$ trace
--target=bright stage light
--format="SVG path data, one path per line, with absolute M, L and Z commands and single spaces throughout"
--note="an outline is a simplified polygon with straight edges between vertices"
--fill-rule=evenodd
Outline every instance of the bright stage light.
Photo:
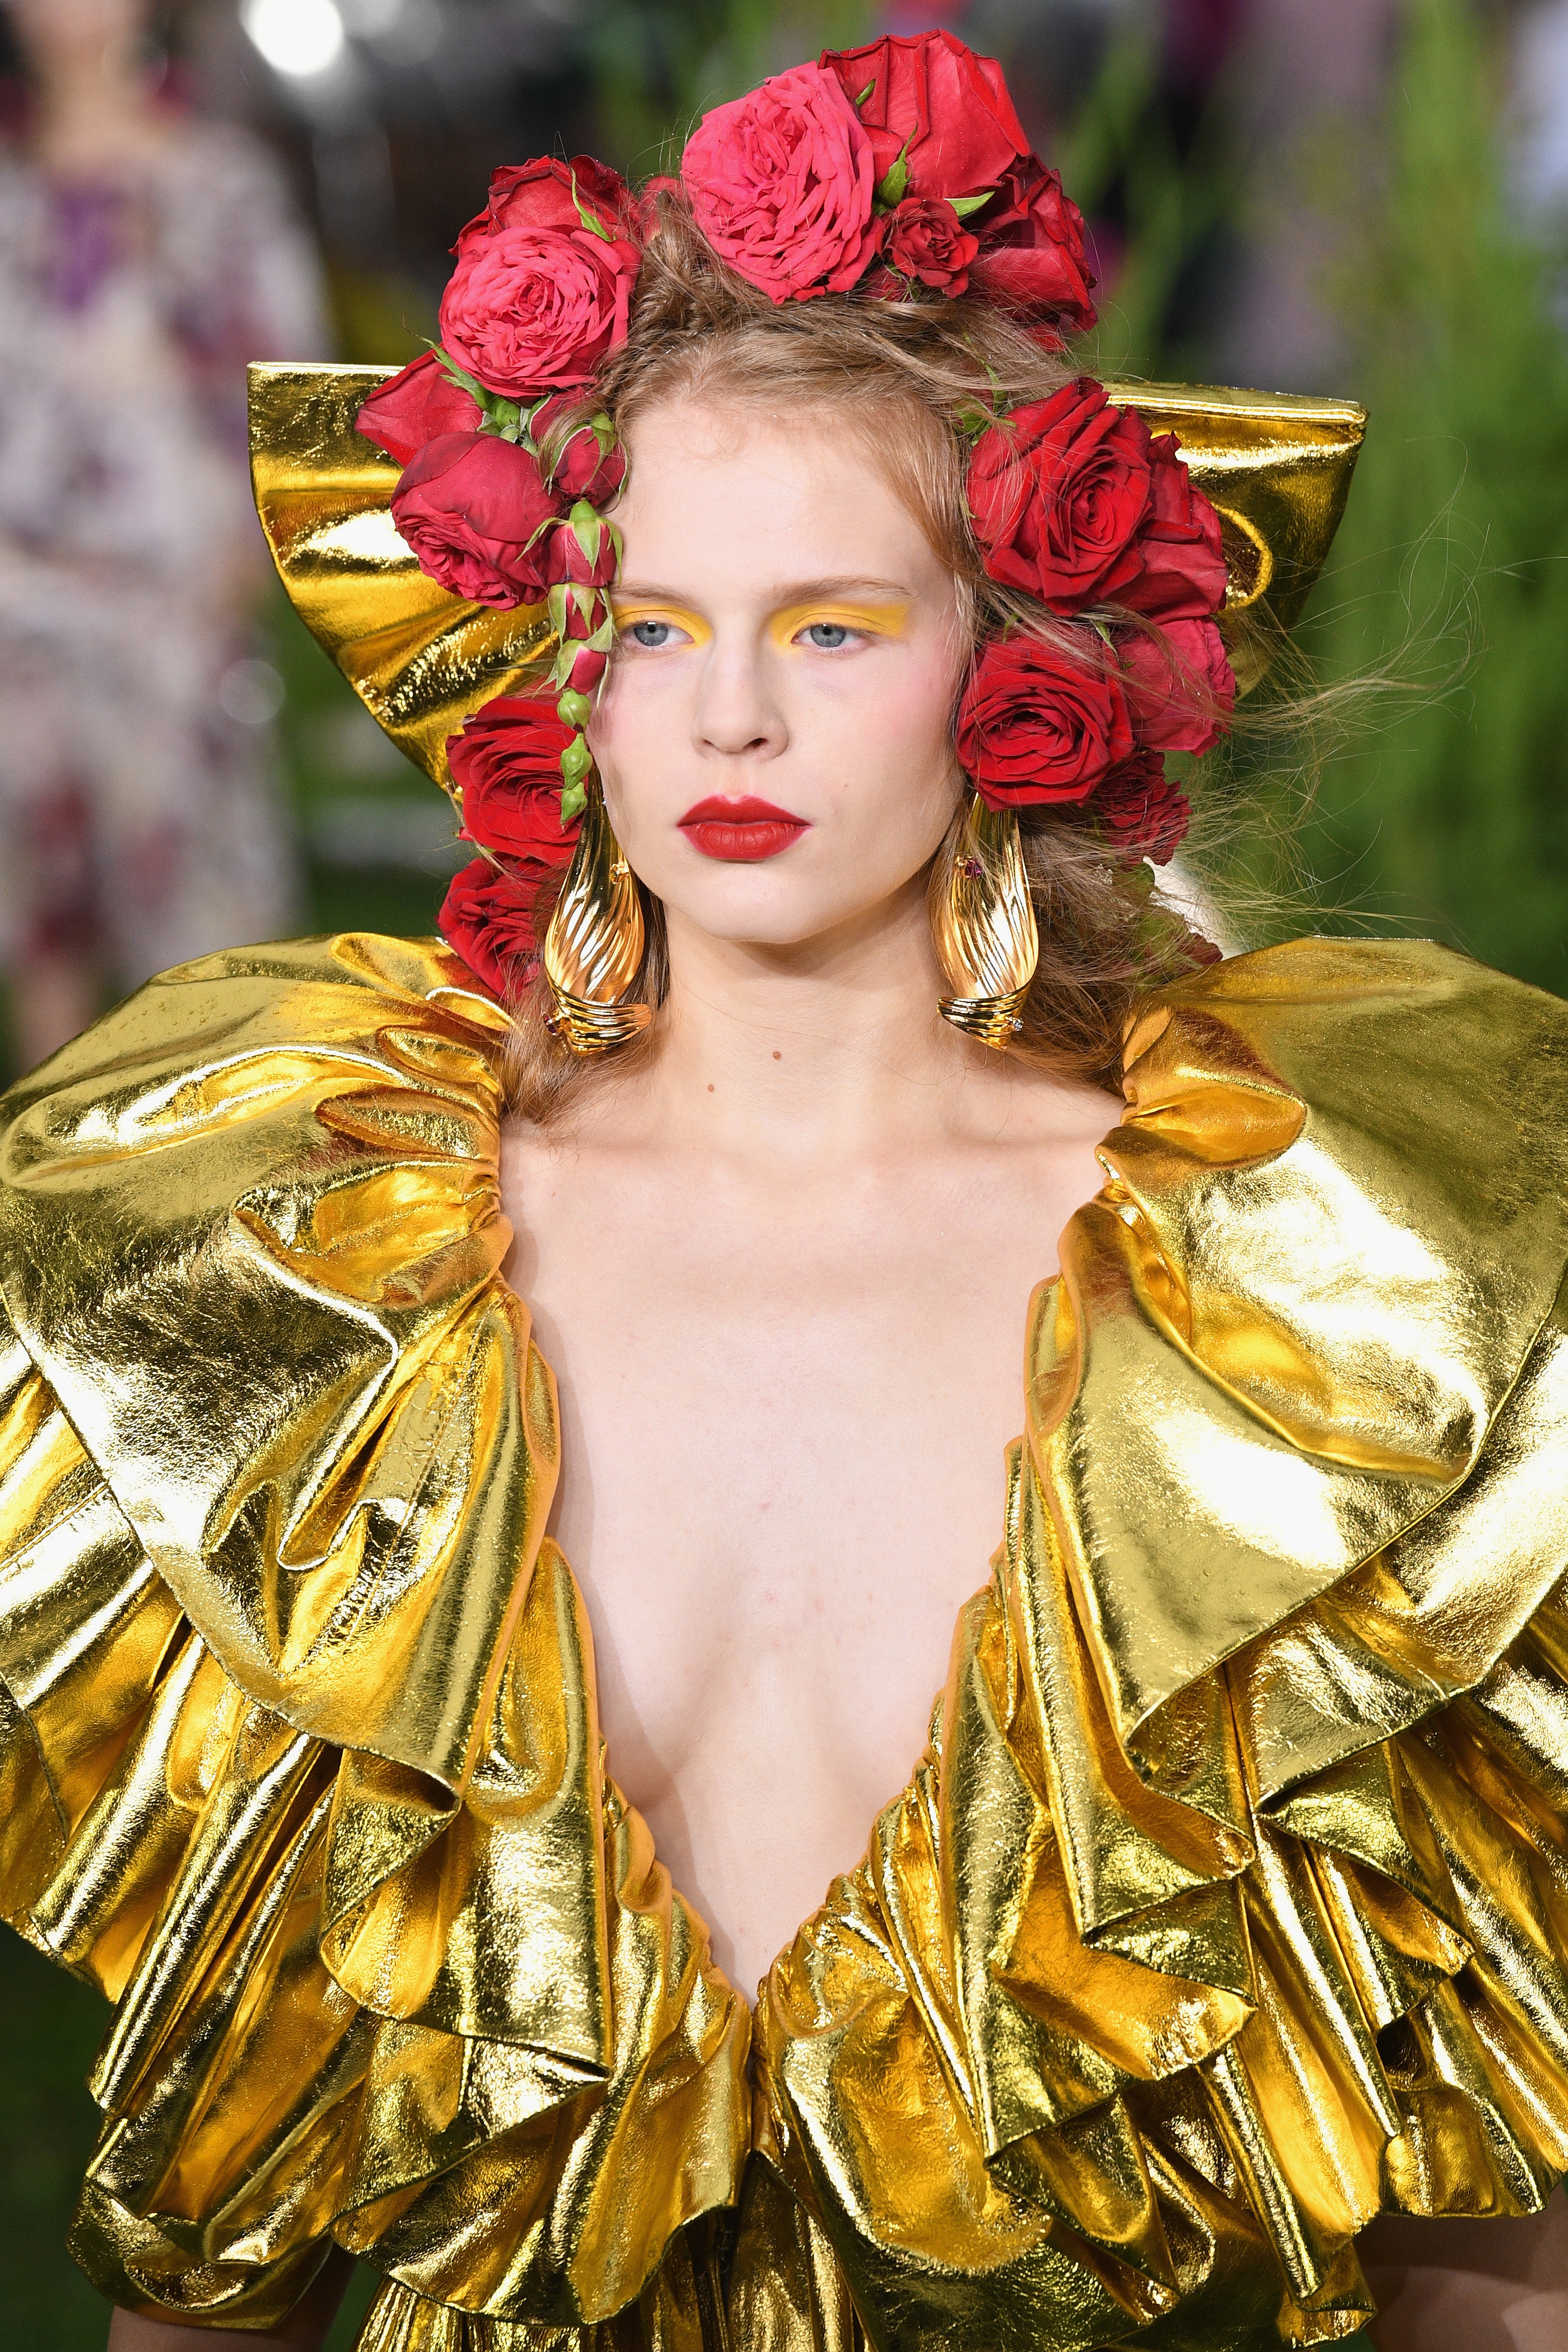
M 320 74 L 336 63 L 345 46 L 344 24 L 333 0 L 246 0 L 240 15 L 246 34 L 268 63 L 280 73 L 300 79 Z

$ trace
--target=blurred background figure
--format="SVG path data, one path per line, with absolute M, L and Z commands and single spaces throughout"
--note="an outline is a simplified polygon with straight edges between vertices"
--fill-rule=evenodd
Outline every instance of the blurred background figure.
M 281 692 L 272 666 L 254 657 L 254 605 L 268 568 L 247 479 L 244 362 L 253 357 L 324 357 L 328 346 L 318 270 L 276 163 L 242 128 L 203 122 L 158 76 L 144 0 L 5 0 L 15 76 L 0 160 L 0 957 L 11 987 L 18 1062 L 26 1067 L 82 1027 L 102 1002 L 174 961 L 285 930 L 297 914 L 293 858 L 279 806 L 271 728 Z

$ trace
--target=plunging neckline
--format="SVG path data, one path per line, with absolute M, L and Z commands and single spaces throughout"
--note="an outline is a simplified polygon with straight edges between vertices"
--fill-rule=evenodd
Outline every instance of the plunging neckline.
M 888 1806 L 899 1803 L 908 1792 L 912 1776 L 888 1794 L 868 1822 L 860 1855 L 833 1867 L 821 1903 L 800 1921 L 769 1958 L 753 1994 L 750 1996 L 712 1954 L 713 1928 L 704 1909 L 695 1904 L 660 1858 L 654 1832 L 640 1807 L 632 1801 L 615 1777 L 615 1743 L 612 1729 L 599 1717 L 605 1778 L 632 1811 L 643 1821 L 659 1866 L 668 1872 L 672 1891 L 695 1920 L 700 1921 L 708 1942 L 708 1967 L 722 1990 L 739 2001 L 754 2025 L 763 1992 L 776 1965 L 798 1940 L 828 1899 L 834 1885 L 858 1869 L 879 1821 Z M 597 1643 L 594 1615 L 576 1570 L 567 1553 L 563 1553 L 573 1592 L 594 1644 L 594 1675 L 596 1714 L 598 1687 Z M 1058 1265 L 1029 1286 L 1019 1353 L 1026 1363 L 1026 1339 L 1034 1302 L 1042 1289 L 1060 1279 L 1058 1234 Z M 496 1278 L 526 1316 L 531 1330 L 534 1319 L 533 1307 L 526 1293 L 512 1283 L 503 1268 Z M 953 1616 L 949 1654 L 967 1609 L 985 1588 L 984 1581 L 959 1603 Z M 1099 1190 L 1068 1214 L 1062 1230 L 1080 1210 L 1104 1196 L 1116 1181 L 1101 1161 L 1104 1181 Z M 933 1701 L 927 1712 L 928 1727 L 942 1699 L 945 1669 L 939 1664 L 933 1682 Z M 552 1519 L 560 1493 L 571 1471 L 563 1452 L 551 1512 Z M 1093 1147 L 1097 1157 L 1120 1131 L 1123 1121 L 1118 1118 Z M 1020 1432 L 1005 1451 L 1026 1443 L 1022 1425 L 1024 1399 L 1020 1383 Z M 524 1228 L 508 1217 L 512 1234 L 511 1255 Z M 915 1771 L 929 1748 L 929 1737 L 917 1752 Z M 540 1349 L 553 1380 L 556 1376 L 553 1362 Z M 999 1514 L 998 1541 L 1005 1536 L 1004 1514 Z

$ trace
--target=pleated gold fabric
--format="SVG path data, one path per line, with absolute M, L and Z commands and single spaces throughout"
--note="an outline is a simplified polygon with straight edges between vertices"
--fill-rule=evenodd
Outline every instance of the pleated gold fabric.
M 545 1525 L 559 1465 L 552 1382 L 505 1281 L 497 1173 L 503 1016 L 442 947 L 353 936 L 206 961 L 158 981 L 9 1097 L 0 1161 L 0 1896 L 7 1917 L 114 2004 L 93 2084 L 107 2116 L 76 2221 L 78 2258 L 117 2300 L 202 2324 L 268 2327 L 297 2299 L 335 2239 L 385 2273 L 361 2343 L 374 2352 L 1235 2352 L 1347 2338 L 1372 2309 L 1353 2241 L 1373 2215 L 1532 2211 L 1568 2165 L 1568 1008 L 1438 949 L 1310 942 L 1235 960 L 1146 1002 L 1128 1038 L 1125 1118 L 1102 1145 L 1105 1189 L 1072 1220 L 1031 1307 L 1007 1517 L 988 1581 L 963 1611 L 921 1768 L 746 2011 L 604 1767 L 583 1604 Z

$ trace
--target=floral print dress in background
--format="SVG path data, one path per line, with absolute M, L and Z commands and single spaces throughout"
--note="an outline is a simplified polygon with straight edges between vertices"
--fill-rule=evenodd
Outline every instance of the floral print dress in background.
M 266 572 L 245 466 L 245 362 L 324 353 L 326 340 L 319 268 L 270 157 L 234 127 L 174 122 L 166 145 L 132 177 L 50 181 L 14 150 L 0 156 L 0 967 L 47 952 L 92 956 L 121 987 L 220 945 L 276 936 L 296 912 L 293 856 L 277 798 L 273 743 L 246 657 L 254 598 Z

